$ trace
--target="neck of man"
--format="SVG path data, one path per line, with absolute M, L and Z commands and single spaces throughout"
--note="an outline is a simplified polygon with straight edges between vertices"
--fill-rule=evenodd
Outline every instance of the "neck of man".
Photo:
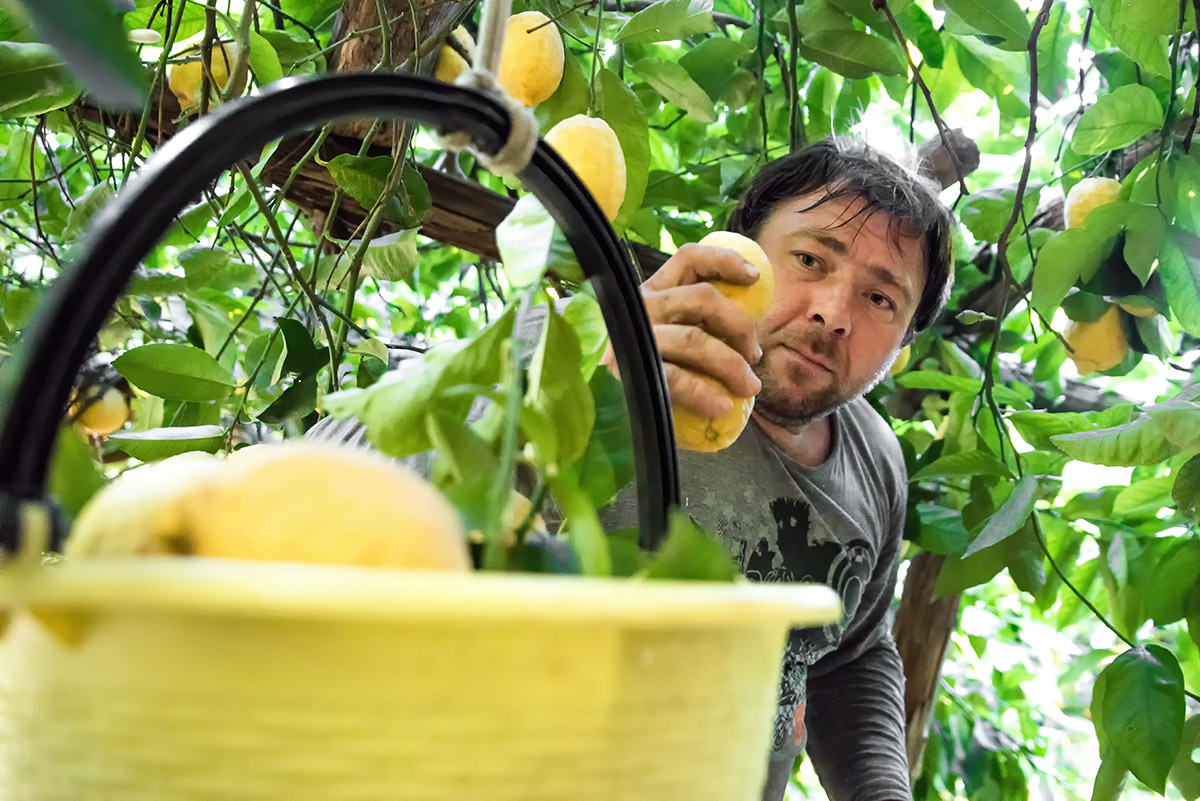
M 827 414 L 814 420 L 799 425 L 785 425 L 774 421 L 758 412 L 753 412 L 751 418 L 785 456 L 803 466 L 814 467 L 821 465 L 828 459 L 832 451 L 833 437 L 832 414 Z

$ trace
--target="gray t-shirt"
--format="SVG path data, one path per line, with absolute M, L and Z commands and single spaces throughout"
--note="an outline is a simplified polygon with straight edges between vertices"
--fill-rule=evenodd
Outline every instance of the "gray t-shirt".
M 894 591 L 906 509 L 907 473 L 897 440 L 885 421 L 860 397 L 833 414 L 833 448 L 828 460 L 818 467 L 804 467 L 783 456 L 753 421 L 731 447 L 715 453 L 678 451 L 683 509 L 726 545 L 747 577 L 753 580 L 819 582 L 837 590 L 844 606 L 843 622 L 792 632 L 784 660 L 769 779 L 763 801 L 781 800 L 795 758 L 806 747 L 824 787 L 834 801 L 903 801 L 911 797 L 905 749 L 902 668 L 886 616 Z M 607 529 L 636 526 L 636 487 L 630 484 L 600 517 Z

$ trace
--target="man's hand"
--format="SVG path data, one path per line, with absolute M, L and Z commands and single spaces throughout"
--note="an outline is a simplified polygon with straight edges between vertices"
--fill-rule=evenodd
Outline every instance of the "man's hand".
M 651 277 L 641 285 L 642 295 L 664 365 L 672 405 L 705 417 L 715 416 L 731 410 L 733 402 L 700 378 L 702 374 L 716 379 L 735 397 L 745 398 L 757 394 L 762 385 L 750 367 L 762 357 L 753 322 L 735 303 L 721 294 L 709 281 L 719 280 L 738 285 L 752 285 L 758 278 L 758 270 L 733 250 L 686 243 Z M 601 361 L 616 375 L 615 355 L 610 345 Z

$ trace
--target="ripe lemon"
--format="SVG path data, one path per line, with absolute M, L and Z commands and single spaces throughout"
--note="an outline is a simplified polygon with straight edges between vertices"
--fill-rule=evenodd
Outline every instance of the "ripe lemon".
M 203 83 L 203 65 L 197 49 L 195 59 L 170 67 L 168 78 L 169 87 L 178 100 L 181 108 L 185 113 L 200 108 Z M 240 48 L 234 43 L 214 43 L 211 53 L 210 107 L 215 106 L 220 100 L 220 95 L 227 85 Z
M 1066 341 L 1073 351 L 1070 357 L 1081 375 L 1110 369 L 1120 364 L 1129 352 L 1130 347 L 1122 327 L 1120 310 L 1113 305 L 1101 317 L 1093 322 L 1069 321 L 1063 333 Z
M 498 81 L 508 93 L 528 108 L 549 98 L 557 89 L 562 79 L 565 60 L 565 52 L 558 29 L 546 15 L 536 11 L 528 11 L 510 16 L 508 22 L 498 75 Z
M 71 406 L 70 413 L 76 424 L 90 434 L 96 436 L 108 436 L 122 427 L 130 418 L 130 406 L 125 396 L 117 387 L 109 386 L 104 388 L 93 386 L 77 396 Z
M 713 285 L 724 295 L 732 300 L 756 323 L 761 322 L 767 314 L 774 299 L 775 284 L 772 266 L 766 254 L 754 240 L 740 234 L 728 231 L 713 231 L 698 241 L 700 245 L 725 248 L 735 251 L 753 265 L 760 273 L 758 280 L 749 285 L 737 285 L 722 281 L 714 281 Z
M 731 410 L 717 417 L 703 417 L 679 408 L 673 408 L 672 415 L 676 442 L 682 448 L 693 451 L 710 452 L 722 450 L 736 441 L 748 423 L 754 404 L 754 398 L 738 398 L 729 394 L 727 389 L 716 379 L 702 375 L 701 379 L 730 398 L 733 403 Z M 740 234 L 724 231 L 716 231 L 702 238 L 698 244 L 731 249 L 739 253 L 759 270 L 759 278 L 754 284 L 743 286 L 721 281 L 711 282 L 721 293 L 732 300 L 757 323 L 764 319 L 773 302 L 775 285 L 772 266 L 766 254 L 755 241 Z
M 465 534 L 457 511 L 433 485 L 382 454 L 331 443 L 291 441 L 240 450 L 224 461 L 191 453 L 189 463 L 166 461 L 134 470 L 120 492 L 115 491 L 125 476 L 109 485 L 84 509 L 73 537 L 90 554 L 176 553 L 215 558 L 441 570 L 470 570 Z
M 554 148 L 573 169 L 596 199 L 602 210 L 610 222 L 616 218 L 625 197 L 627 177 L 624 154 L 616 134 L 604 120 L 580 114 L 565 119 L 551 128 L 544 137 L 546 142 Z
M 1087 215 L 1096 208 L 1118 200 L 1121 188 L 1120 182 L 1111 178 L 1094 177 L 1084 179 L 1073 186 L 1067 196 L 1064 207 L 1064 215 L 1067 228 L 1078 228 L 1084 226 Z
M 458 77 L 470 68 L 470 64 L 459 52 L 449 45 L 442 45 L 437 66 L 435 70 L 435 76 L 438 80 L 448 83 L 454 83 Z M 465 27 L 459 26 L 453 33 L 454 38 L 458 40 L 465 50 L 474 58 L 475 44 L 472 37 Z

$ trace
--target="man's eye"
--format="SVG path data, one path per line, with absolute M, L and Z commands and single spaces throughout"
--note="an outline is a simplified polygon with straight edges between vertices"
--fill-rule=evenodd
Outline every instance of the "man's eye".
M 890 299 L 885 295 L 878 293 L 874 293 L 870 295 L 870 301 L 875 305 L 881 308 L 888 309 L 893 309 L 894 305 Z
M 812 255 L 807 253 L 799 252 L 795 254 L 795 255 L 799 263 L 806 268 L 814 269 L 819 266 L 818 260 Z

